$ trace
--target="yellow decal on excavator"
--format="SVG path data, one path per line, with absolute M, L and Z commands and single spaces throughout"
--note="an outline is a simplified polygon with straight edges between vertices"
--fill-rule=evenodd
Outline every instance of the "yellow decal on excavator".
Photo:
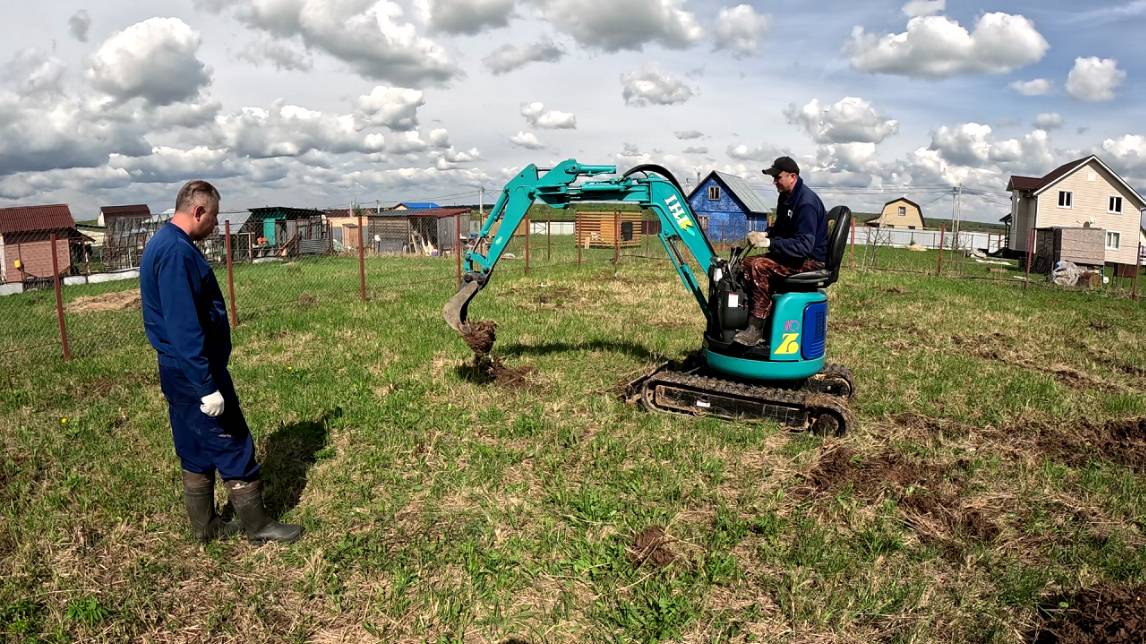
M 784 333 L 780 344 L 775 351 L 776 355 L 791 355 L 799 352 L 798 333 Z
M 668 206 L 669 211 L 675 219 L 678 225 L 682 230 L 686 231 L 694 225 L 692 220 L 688 217 L 679 201 L 675 195 L 670 195 L 665 201 L 666 206 Z

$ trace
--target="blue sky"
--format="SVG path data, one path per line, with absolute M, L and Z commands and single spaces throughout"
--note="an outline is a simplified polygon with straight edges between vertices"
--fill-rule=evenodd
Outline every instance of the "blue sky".
M 949 215 L 951 186 L 962 184 L 985 194 L 964 198 L 964 218 L 995 220 L 1007 211 L 1005 187 L 1009 174 L 1042 174 L 1071 159 L 1095 152 L 1141 192 L 1146 188 L 1146 117 L 1140 35 L 1146 22 L 1146 0 L 1089 3 L 1079 9 L 1047 2 L 724 2 L 680 0 L 193 0 L 143 3 L 109 0 L 94 5 L 53 2 L 47 6 L 5 3 L 0 16 L 0 205 L 67 201 L 80 219 L 108 204 L 144 202 L 161 211 L 185 179 L 205 176 L 220 185 L 226 209 L 275 204 L 321 207 L 406 200 L 473 203 L 481 186 L 491 195 L 521 166 L 573 157 L 587 163 L 660 163 L 688 182 L 714 168 L 747 177 L 767 201 L 775 195 L 758 171 L 779 154 L 791 154 L 827 201 L 867 211 L 903 194 Z

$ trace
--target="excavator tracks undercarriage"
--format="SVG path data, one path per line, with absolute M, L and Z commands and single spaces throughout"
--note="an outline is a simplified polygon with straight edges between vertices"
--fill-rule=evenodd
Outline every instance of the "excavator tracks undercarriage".
M 850 372 L 840 365 L 829 365 L 817 375 L 790 387 L 774 387 L 728 380 L 705 371 L 703 367 L 669 363 L 629 383 L 626 388 L 626 400 L 654 411 L 694 416 L 710 415 L 733 420 L 772 420 L 801 431 L 811 431 L 819 435 L 841 436 L 854 426 L 854 422 L 848 403 L 855 391 Z

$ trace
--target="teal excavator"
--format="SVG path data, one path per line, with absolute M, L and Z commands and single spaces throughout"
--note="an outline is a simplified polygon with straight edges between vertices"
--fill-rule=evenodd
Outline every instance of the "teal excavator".
M 824 435 L 842 435 L 853 422 L 848 404 L 856 390 L 846 367 L 825 363 L 828 305 L 825 289 L 837 280 L 852 216 L 849 209 L 840 205 L 828 212 L 828 255 L 825 269 L 791 275 L 774 283 L 772 312 L 765 324 L 764 342 L 751 348 L 733 342 L 733 336 L 749 324 L 749 296 L 739 264 L 747 249 L 733 246 L 727 258 L 717 255 L 674 176 L 660 165 L 639 165 L 618 176 L 613 165 L 584 165 L 570 158 L 548 170 L 529 165 L 507 183 L 480 230 L 465 252 L 463 284 L 442 310 L 447 323 L 470 342 L 475 330 L 467 320 L 468 307 L 478 292 L 487 285 L 510 239 L 534 202 L 561 209 L 580 202 L 633 203 L 656 214 L 661 224 L 658 235 L 681 281 L 697 302 L 707 322 L 702 350 L 684 361 L 665 364 L 627 385 L 627 397 L 650 410 L 687 415 L 712 415 L 735 420 L 769 419 Z M 682 253 L 687 252 L 707 276 L 707 290 L 703 289 Z M 581 180 L 601 175 L 615 175 L 605 179 Z

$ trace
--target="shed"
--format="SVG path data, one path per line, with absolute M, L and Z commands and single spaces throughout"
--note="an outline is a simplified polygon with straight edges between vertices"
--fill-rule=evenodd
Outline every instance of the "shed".
M 116 269 L 133 267 L 138 263 L 143 246 L 149 237 L 145 225 L 151 217 L 149 207 L 145 204 L 101 206 L 99 220 L 104 225 L 105 235 L 102 254 L 102 261 L 105 268 Z
M 576 213 L 575 228 L 576 244 L 583 248 L 594 248 L 635 247 L 641 244 L 643 227 L 641 211 L 580 211 Z
M 1058 261 L 1063 260 L 1072 262 L 1079 265 L 1093 267 L 1102 267 L 1105 262 L 1105 241 L 1106 231 L 1100 228 L 1084 227 L 1060 227 L 1056 227 L 1036 229 L 1035 247 L 1036 251 L 1032 270 L 1038 273 L 1049 273 Z
M 53 251 L 60 276 L 69 273 L 71 269 L 70 241 L 75 224 L 67 204 L 53 204 L 4 208 L 0 209 L 0 283 L 19 283 L 53 279 Z M 53 233 L 56 237 L 55 250 L 51 241 Z
M 710 240 L 719 242 L 743 240 L 749 231 L 767 231 L 767 215 L 770 209 L 761 198 L 742 177 L 712 170 L 688 196 L 687 201 Z
M 314 209 L 308 209 L 276 206 L 250 209 L 251 219 L 261 223 L 262 246 L 282 247 L 297 245 L 298 251 L 304 254 L 325 252 L 327 246 L 326 227 L 322 211 Z
M 457 247 L 458 239 L 457 228 L 459 227 L 458 216 L 462 219 L 460 226 L 463 232 L 468 228 L 468 219 L 473 211 L 467 207 L 438 207 L 427 209 L 422 209 L 408 214 L 415 252 L 419 252 L 418 243 L 422 243 L 420 253 L 431 254 L 433 249 L 442 252 L 451 252 Z

